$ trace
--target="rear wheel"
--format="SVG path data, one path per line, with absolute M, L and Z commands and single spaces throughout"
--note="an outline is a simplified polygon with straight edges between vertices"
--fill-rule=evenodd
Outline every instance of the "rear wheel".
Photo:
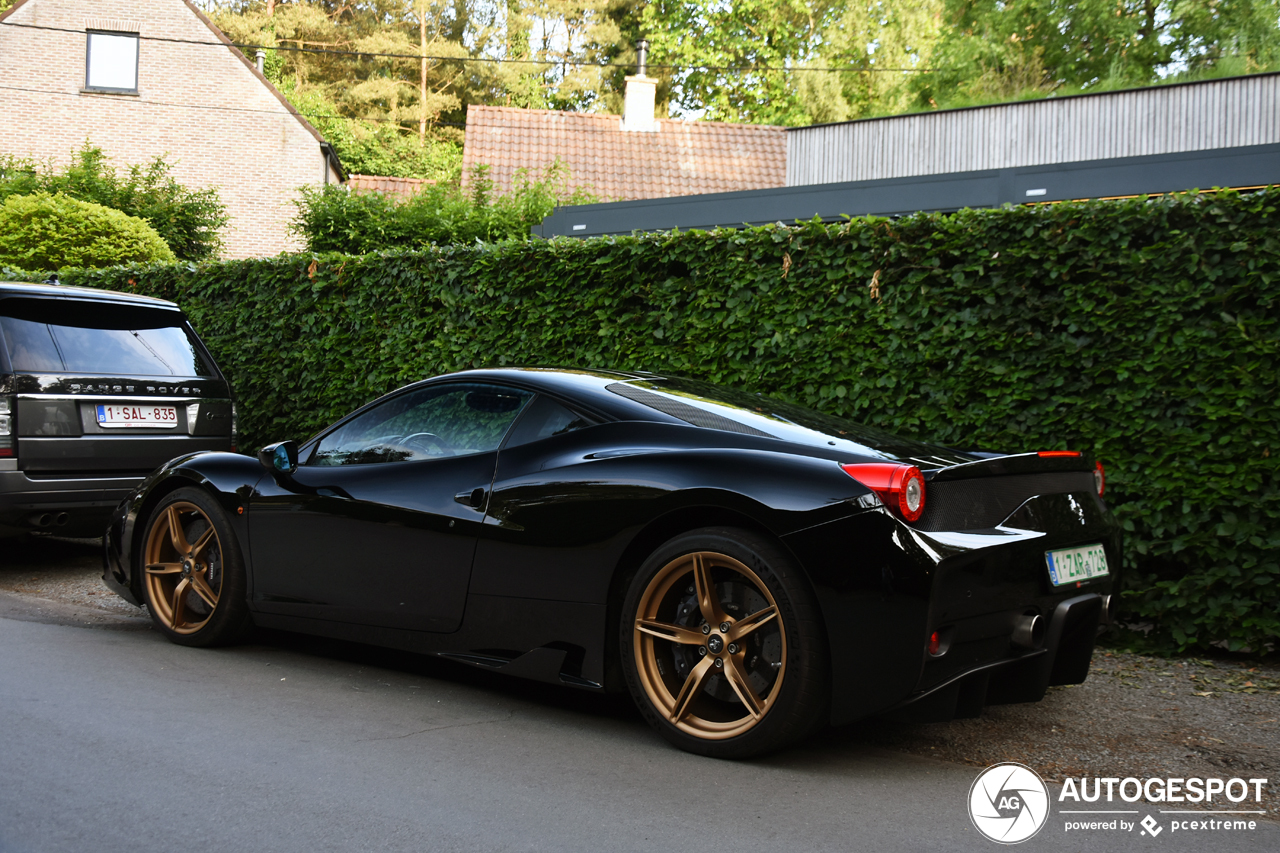
M 821 722 L 826 706 L 827 670 L 825 648 L 815 603 L 805 580 L 779 547 L 747 531 L 728 528 L 708 528 L 674 538 L 651 556 L 633 579 L 624 605 L 621 644 L 628 686 L 644 717 L 669 741 L 687 751 L 722 758 L 745 758 L 781 748 L 807 735 Z
M 153 620 L 171 641 L 185 645 L 208 646 L 229 643 L 241 638 L 252 626 L 245 598 L 246 583 L 243 559 L 225 513 L 206 492 L 193 488 L 181 488 L 165 496 L 148 521 L 142 555 L 143 593 Z

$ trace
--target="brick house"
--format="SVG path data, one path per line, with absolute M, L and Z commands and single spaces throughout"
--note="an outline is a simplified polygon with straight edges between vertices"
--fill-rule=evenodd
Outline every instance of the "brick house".
M 216 188 L 231 218 L 223 234 L 226 258 L 265 256 L 302 247 L 286 230 L 298 186 L 340 182 L 346 178 L 336 154 L 316 130 L 198 8 L 184 0 L 21 0 L 0 18 L 0 54 L 5 64 L 5 85 L 0 88 L 0 153 L 64 164 L 86 141 L 101 148 L 118 168 L 166 157 L 177 180 L 190 188 Z
M 656 79 L 646 77 L 642 68 L 637 75 L 626 77 L 624 116 L 474 105 L 468 106 L 463 157 L 463 187 L 470 185 L 473 167 L 484 164 L 498 194 L 510 192 L 520 168 L 536 174 L 558 159 L 569 169 L 571 187 L 585 187 L 604 201 L 622 201 L 773 188 L 785 185 L 787 162 L 786 129 L 781 127 L 654 118 Z

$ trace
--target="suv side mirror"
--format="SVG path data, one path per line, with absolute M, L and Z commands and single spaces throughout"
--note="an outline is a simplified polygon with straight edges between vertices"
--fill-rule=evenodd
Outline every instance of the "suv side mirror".
M 284 441 L 269 445 L 258 451 L 257 457 L 261 464 L 270 471 L 288 474 L 293 473 L 298 467 L 298 444 L 293 441 Z

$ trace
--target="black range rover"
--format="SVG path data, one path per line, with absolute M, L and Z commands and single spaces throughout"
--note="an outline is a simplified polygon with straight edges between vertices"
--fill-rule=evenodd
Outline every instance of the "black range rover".
M 0 536 L 30 529 L 84 536 L 100 536 L 112 509 L 151 471 L 169 459 L 197 450 L 235 450 L 235 411 L 230 387 L 181 311 L 171 302 L 142 296 L 52 284 L 0 283 Z

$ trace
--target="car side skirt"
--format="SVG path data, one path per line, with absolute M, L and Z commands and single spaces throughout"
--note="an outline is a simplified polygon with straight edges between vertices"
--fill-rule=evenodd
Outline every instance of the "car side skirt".
M 467 616 L 462 627 L 455 633 L 441 634 L 261 612 L 254 613 L 254 622 L 262 627 L 310 634 L 433 655 L 508 675 L 589 690 L 603 690 L 605 665 L 601 640 L 605 632 L 607 607 L 596 604 L 472 594 L 467 598 Z

